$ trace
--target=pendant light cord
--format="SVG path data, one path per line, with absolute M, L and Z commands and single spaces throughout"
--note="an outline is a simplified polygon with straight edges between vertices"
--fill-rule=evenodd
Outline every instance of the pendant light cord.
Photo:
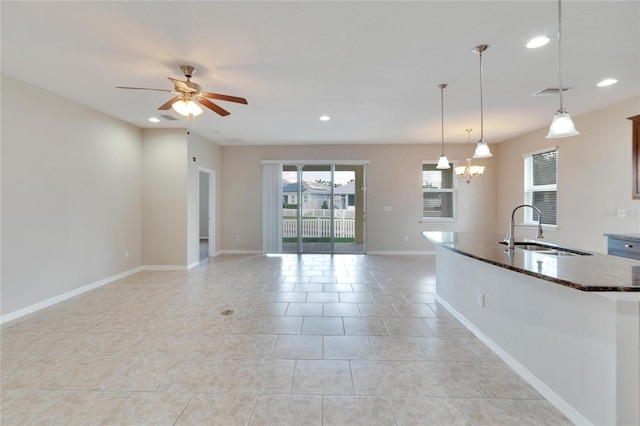
M 559 88 L 560 108 L 561 113 L 564 111 L 563 104 L 563 97 L 562 74 L 562 60 L 561 29 L 562 15 L 561 0 L 559 0 L 558 3 L 558 61 L 559 67 L 558 71 L 559 79 Z
M 480 101 L 481 105 L 480 104 L 481 116 L 481 139 L 479 140 L 484 140 L 483 131 L 483 80 L 482 59 L 482 54 L 483 50 L 481 49 L 479 50 L 480 64 L 480 93 L 481 97 Z
M 444 156 L 444 109 L 443 96 L 444 88 L 447 86 L 443 84 L 443 85 L 440 86 L 441 90 L 441 134 L 442 148 L 442 152 L 441 156 Z

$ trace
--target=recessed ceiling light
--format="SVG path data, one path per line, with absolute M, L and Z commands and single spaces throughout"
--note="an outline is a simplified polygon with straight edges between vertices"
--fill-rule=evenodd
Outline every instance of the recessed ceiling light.
M 612 85 L 617 83 L 618 80 L 616 79 L 609 78 L 603 80 L 596 85 L 599 87 L 604 87 Z
M 324 115 L 320 117 L 319 116 L 319 120 L 324 121 L 328 121 L 332 118 L 328 117 L 330 116 Z
M 527 48 L 538 48 L 543 46 L 550 42 L 550 38 L 546 36 L 540 36 L 534 38 L 529 41 L 526 45 Z
M 160 121 L 159 119 L 155 117 L 152 117 L 147 120 L 154 123 L 159 123 Z

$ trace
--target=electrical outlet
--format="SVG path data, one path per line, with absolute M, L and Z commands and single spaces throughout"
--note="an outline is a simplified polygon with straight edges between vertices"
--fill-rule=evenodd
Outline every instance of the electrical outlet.
M 240 236 L 238 235 L 235 236 L 235 241 L 240 241 Z
M 623 209 L 618 209 L 617 212 L 617 218 L 620 219 L 626 219 L 628 218 L 628 214 L 627 210 Z
M 409 240 L 408 236 L 404 236 L 404 241 L 406 242 L 410 241 Z
M 477 300 L 477 302 L 480 307 L 484 307 L 484 294 L 482 293 L 478 293 Z
M 390 206 L 385 206 L 384 209 L 385 212 L 390 212 L 392 211 L 392 207 Z

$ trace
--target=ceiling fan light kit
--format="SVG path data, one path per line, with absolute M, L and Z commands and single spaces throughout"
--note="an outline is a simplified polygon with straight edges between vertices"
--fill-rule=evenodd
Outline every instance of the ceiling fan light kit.
M 160 110 L 168 110 L 172 108 L 179 114 L 187 117 L 200 115 L 203 111 L 199 104 L 213 111 L 221 116 L 226 116 L 231 113 L 208 99 L 213 99 L 242 104 L 248 104 L 247 100 L 244 98 L 203 91 L 200 85 L 191 81 L 191 78 L 197 71 L 195 67 L 188 65 L 181 65 L 181 69 L 186 78 L 186 81 L 179 80 L 169 77 L 167 78 L 174 83 L 174 90 L 120 86 L 115 87 L 122 89 L 145 90 L 159 91 L 171 93 L 177 95 L 158 108 Z
M 173 103 L 172 107 L 175 111 L 184 116 L 196 116 L 200 115 L 203 111 L 196 103 L 189 99 L 190 100 L 179 100 Z

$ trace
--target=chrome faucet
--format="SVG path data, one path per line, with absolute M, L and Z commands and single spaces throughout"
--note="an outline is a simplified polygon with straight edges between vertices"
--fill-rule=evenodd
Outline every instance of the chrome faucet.
M 538 222 L 537 229 L 538 227 L 536 238 L 543 239 L 542 219 L 541 212 L 538 208 L 532 205 L 527 204 L 523 204 L 514 208 L 512 212 L 510 221 L 508 234 L 504 240 L 507 244 L 509 249 L 514 249 L 515 243 L 514 230 L 515 226 L 514 220 L 514 216 L 517 210 L 524 207 L 529 207 L 533 209 L 537 212 L 538 216 Z M 528 225 L 518 225 L 526 227 Z

